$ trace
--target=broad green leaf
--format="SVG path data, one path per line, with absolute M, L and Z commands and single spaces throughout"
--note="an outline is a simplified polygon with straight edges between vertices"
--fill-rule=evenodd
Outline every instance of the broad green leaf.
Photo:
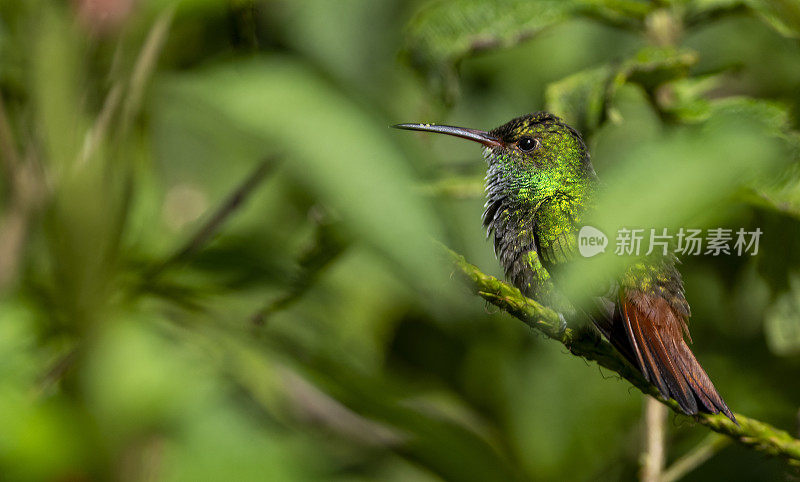
M 705 94 L 721 85 L 722 79 L 720 75 L 711 75 L 700 77 L 692 77 L 677 79 L 665 85 L 664 95 L 659 99 L 659 107 L 672 115 L 681 122 L 696 122 L 707 118 L 710 108 L 710 101 L 706 98 Z
M 408 50 L 415 65 L 422 67 L 432 67 L 444 62 L 455 62 L 470 53 L 491 48 L 498 48 L 511 46 L 553 24 L 566 19 L 576 6 L 577 2 L 570 0 L 520 1 L 508 0 L 496 2 L 487 2 L 475 0 L 461 0 L 459 1 L 437 1 L 422 9 L 410 23 L 408 31 Z
M 202 106 L 205 110 L 200 113 L 205 123 L 224 122 L 252 135 L 263 153 L 284 152 L 286 158 L 284 164 L 298 180 L 307 185 L 321 201 L 338 211 L 347 225 L 360 237 L 390 256 L 393 261 L 416 275 L 416 279 L 433 281 L 442 270 L 435 269 L 437 256 L 431 238 L 441 238 L 441 230 L 421 196 L 414 188 L 413 174 L 390 140 L 387 122 L 372 118 L 298 63 L 280 59 L 264 59 L 231 64 L 164 80 L 157 105 L 176 107 L 192 105 Z
M 670 98 L 660 104 L 662 108 L 674 114 L 681 121 L 703 121 L 716 114 L 725 114 L 738 115 L 756 120 L 766 128 L 785 138 L 791 145 L 800 147 L 796 138 L 796 134 L 791 133 L 791 119 L 787 106 L 781 103 L 762 99 L 756 99 L 744 96 L 733 96 L 714 99 L 708 99 L 706 94 L 722 85 L 724 80 L 721 75 L 711 75 L 703 77 L 694 77 L 675 80 L 667 85 Z
M 739 9 L 749 9 L 754 12 L 767 24 L 782 35 L 795 38 L 800 37 L 800 3 L 796 0 L 695 0 L 688 3 L 688 10 L 686 16 L 689 25 L 715 19 L 727 12 Z
M 786 132 L 790 127 L 790 121 L 789 114 L 786 108 L 779 103 L 746 97 L 727 97 L 712 101 L 709 105 L 710 109 L 709 115 L 723 113 L 741 116 L 744 118 L 753 119 L 776 133 Z
M 750 0 L 751 7 L 755 9 L 767 23 L 784 36 L 796 38 L 800 38 L 800 3 L 796 0 Z
M 616 0 L 506 0 L 487 2 L 480 0 L 434 1 L 421 9 L 409 24 L 405 50 L 414 66 L 435 81 L 444 83 L 440 86 L 451 95 L 456 88 L 454 84 L 455 66 L 462 59 L 477 52 L 513 46 L 536 35 L 544 29 L 578 15 L 604 19 L 612 23 L 637 22 L 652 8 L 648 4 L 634 1 Z
M 755 186 L 743 193 L 743 199 L 754 205 L 800 219 L 800 165 L 794 164 L 776 183 L 765 186 Z
M 593 69 L 579 72 L 552 84 L 548 85 L 545 94 L 547 109 L 552 112 L 556 113 L 581 132 L 586 134 L 595 130 L 600 124 L 603 119 L 610 80 L 613 72 L 609 65 Z
M 36 109 L 37 119 L 45 149 L 47 159 L 59 173 L 73 165 L 77 158 L 83 136 L 89 124 L 81 103 L 81 84 L 83 80 L 83 67 L 85 52 L 77 29 L 67 21 L 58 9 L 50 5 L 42 6 L 37 27 L 31 33 L 35 40 L 32 55 L 32 92 Z
M 684 14 L 684 21 L 689 25 L 700 24 L 716 18 L 736 9 L 744 9 L 747 0 L 675 0 L 675 3 L 681 4 L 686 10 Z
M 617 86 L 629 81 L 639 84 L 649 90 L 666 81 L 686 76 L 690 67 L 696 63 L 698 59 L 697 55 L 694 51 L 687 49 L 677 49 L 669 47 L 646 47 L 624 62 L 620 68 L 614 80 Z
M 746 190 L 742 192 L 742 197 L 745 201 L 755 205 L 800 219 L 800 167 L 797 163 L 800 159 L 800 135 L 791 129 L 790 115 L 787 107 L 779 103 L 745 97 L 729 97 L 708 102 L 704 114 L 705 118 L 720 114 L 727 114 L 748 119 L 755 119 L 776 137 L 781 139 L 787 148 L 785 161 L 792 164 L 778 175 L 771 178 L 758 180 L 745 180 Z
M 579 72 L 548 86 L 545 97 L 548 110 L 560 115 L 586 135 L 598 128 L 605 117 L 605 109 L 616 90 L 628 82 L 639 84 L 649 91 L 662 83 L 678 78 L 682 78 L 687 75 L 689 67 L 697 61 L 697 55 L 691 50 L 679 50 L 672 48 L 646 47 L 617 67 L 603 66 Z

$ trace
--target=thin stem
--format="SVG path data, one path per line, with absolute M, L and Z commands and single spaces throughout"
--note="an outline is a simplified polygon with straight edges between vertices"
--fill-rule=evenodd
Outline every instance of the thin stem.
M 38 173 L 32 156 L 23 160 L 17 149 L 9 119 L 1 93 L 0 94 L 0 161 L 9 183 L 9 199 L 8 206 L 0 219 L 0 291 L 4 290 L 15 277 L 24 248 L 31 216 L 38 206 L 45 193 L 44 183 Z
M 72 348 L 60 357 L 55 362 L 40 379 L 36 385 L 35 396 L 40 396 L 46 392 L 53 385 L 63 378 L 64 376 L 75 363 L 78 358 L 78 348 Z
M 181 262 L 185 260 L 200 250 L 219 230 L 225 222 L 250 196 L 258 186 L 267 176 L 276 164 L 277 156 L 271 156 L 262 161 L 228 197 L 184 245 L 165 261 L 158 265 L 149 273 L 148 278 L 156 277 L 168 267 Z
M 640 479 L 643 482 L 659 482 L 662 476 L 666 455 L 664 440 L 665 438 L 665 423 L 667 419 L 667 408 L 656 400 L 650 397 L 646 397 L 645 402 L 645 412 L 644 416 L 645 426 L 645 443 L 644 450 L 642 454 L 642 469 Z
M 140 104 L 146 82 L 153 70 L 157 59 L 166 40 L 174 13 L 174 7 L 163 12 L 154 23 L 149 32 L 134 65 L 132 73 L 128 82 L 122 121 L 121 134 L 126 133 L 130 123 L 130 119 Z M 94 155 L 102 139 L 106 136 L 113 119 L 123 101 L 123 97 L 126 92 L 124 82 L 120 80 L 115 83 L 106 96 L 101 111 L 87 135 L 78 159 L 78 164 L 83 164 Z
M 134 113 L 138 111 L 147 82 L 155 68 L 158 57 L 166 41 L 174 14 L 175 8 L 171 7 L 164 11 L 158 18 L 149 32 L 133 70 L 123 110 L 122 127 L 122 133 L 126 132 Z
M 680 479 L 704 463 L 721 450 L 730 444 L 731 439 L 722 435 L 711 433 L 695 448 L 677 460 L 668 468 L 663 473 L 660 480 L 662 482 L 674 482 Z
M 251 317 L 251 321 L 258 326 L 264 325 L 273 313 L 287 308 L 299 300 L 314 284 L 324 269 L 343 253 L 349 243 L 347 239 L 342 234 L 335 221 L 330 220 L 322 209 L 313 209 L 312 213 L 316 227 L 313 241 L 297 260 L 298 269 L 287 284 L 287 289 L 280 295 Z
M 12 179 L 17 167 L 20 163 L 19 156 L 15 145 L 11 128 L 1 93 L 0 94 L 0 161 L 2 163 L 8 179 Z

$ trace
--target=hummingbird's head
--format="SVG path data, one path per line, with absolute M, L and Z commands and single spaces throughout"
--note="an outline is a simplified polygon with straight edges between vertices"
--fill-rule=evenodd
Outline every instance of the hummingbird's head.
M 595 176 L 586 147 L 579 133 L 557 117 L 547 112 L 538 112 L 518 117 L 488 132 L 451 126 L 427 124 L 400 124 L 393 127 L 404 129 L 440 133 L 459 137 L 480 143 L 485 146 L 484 155 L 489 165 L 488 188 L 502 190 L 503 194 L 519 200 L 535 200 L 550 196 L 559 191 L 567 191 L 571 186 L 583 185 L 594 180 Z

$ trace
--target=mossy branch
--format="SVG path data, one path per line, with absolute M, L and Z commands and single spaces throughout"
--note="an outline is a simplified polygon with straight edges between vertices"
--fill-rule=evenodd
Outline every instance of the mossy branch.
M 529 326 L 543 333 L 548 337 L 562 343 L 572 354 L 595 362 L 599 365 L 615 372 L 645 394 L 654 397 L 678 414 L 684 416 L 675 400 L 662 398 L 656 389 L 607 342 L 591 329 L 568 329 L 555 311 L 525 296 L 516 288 L 490 275 L 486 275 L 460 255 L 448 249 L 454 263 L 466 278 L 475 293 L 494 305 L 506 311 Z M 716 432 L 727 436 L 743 445 L 766 454 L 783 458 L 791 465 L 800 467 L 800 441 L 789 434 L 768 424 L 737 413 L 738 426 L 723 415 L 700 414 L 692 418 Z

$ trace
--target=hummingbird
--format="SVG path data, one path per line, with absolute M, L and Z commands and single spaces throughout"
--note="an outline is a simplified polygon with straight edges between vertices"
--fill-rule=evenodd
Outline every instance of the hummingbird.
M 579 262 L 577 238 L 583 220 L 595 210 L 600 186 L 586 145 L 580 133 L 552 113 L 537 112 L 518 117 L 490 131 L 434 124 L 396 124 L 395 128 L 444 134 L 474 141 L 484 146 L 483 154 L 488 166 L 485 185 L 486 200 L 482 223 L 493 240 L 496 255 L 510 281 L 525 295 L 535 299 L 547 298 L 552 288 L 558 291 L 559 270 Z M 584 311 L 603 336 L 667 399 L 674 399 L 685 414 L 722 413 L 734 422 L 735 418 L 687 344 L 690 309 L 684 293 L 682 278 L 676 267 L 677 259 L 672 253 L 666 256 L 653 257 L 632 261 L 620 274 L 607 281 L 608 287 L 591 296 L 593 309 Z

